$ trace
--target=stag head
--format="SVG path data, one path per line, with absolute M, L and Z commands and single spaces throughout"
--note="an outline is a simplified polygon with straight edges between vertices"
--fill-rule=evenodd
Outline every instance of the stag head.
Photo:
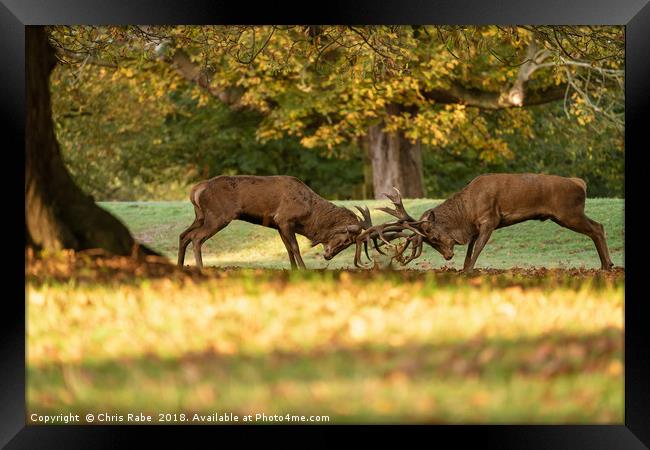
M 372 227 L 370 213 L 367 207 L 354 206 L 361 212 L 362 218 L 357 217 L 358 223 L 344 226 L 336 229 L 327 241 L 323 243 L 324 249 L 324 257 L 326 260 L 330 260 L 345 249 L 356 242 L 356 238 L 367 229 Z
M 419 227 L 420 231 L 426 236 L 425 242 L 438 251 L 443 256 L 445 260 L 451 260 L 454 255 L 454 246 L 457 242 L 450 236 L 449 236 L 435 220 L 435 215 L 433 209 L 429 209 L 423 213 L 420 219 L 421 223 Z

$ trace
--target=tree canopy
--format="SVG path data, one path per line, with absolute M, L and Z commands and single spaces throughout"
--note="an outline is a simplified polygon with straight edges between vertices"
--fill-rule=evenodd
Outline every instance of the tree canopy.
M 372 125 L 424 145 L 424 178 L 430 194 L 446 194 L 454 183 L 463 184 L 475 169 L 550 170 L 563 165 L 598 179 L 602 194 L 620 195 L 623 157 L 624 35 L 623 27 L 371 26 L 131 26 L 127 27 L 52 27 L 51 39 L 61 63 L 52 79 L 53 109 L 58 135 L 73 172 L 88 174 L 85 188 L 110 198 L 127 174 L 143 183 L 191 180 L 226 172 L 265 173 L 283 172 L 312 178 L 325 194 L 334 197 L 359 195 L 353 186 L 363 183 L 361 142 Z

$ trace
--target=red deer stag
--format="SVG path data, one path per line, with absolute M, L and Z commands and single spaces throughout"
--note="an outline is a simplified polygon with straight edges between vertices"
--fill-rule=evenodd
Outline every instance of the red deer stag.
M 357 251 L 355 255 L 355 265 L 359 266 L 361 242 L 366 245 L 369 239 L 381 239 L 383 244 L 399 238 L 405 238 L 404 242 L 396 247 L 395 258 L 404 265 L 420 255 L 424 241 L 441 253 L 447 261 L 454 257 L 453 246 L 469 244 L 463 267 L 463 272 L 471 272 L 479 255 L 494 230 L 529 220 L 545 220 L 550 219 L 561 226 L 590 237 L 596 246 L 603 271 L 613 267 L 606 242 L 604 227 L 585 215 L 586 184 L 583 179 L 537 174 L 485 174 L 475 178 L 464 188 L 438 206 L 424 212 L 419 221 L 411 217 L 404 208 L 399 191 L 395 187 L 396 195 L 385 194 L 395 205 L 395 209 L 379 208 L 396 217 L 397 221 L 368 228 L 357 236 Z M 404 253 L 411 245 L 411 255 L 405 258 Z
M 343 207 L 339 207 L 321 197 L 294 176 L 218 176 L 195 185 L 191 191 L 190 198 L 195 210 L 195 220 L 179 237 L 178 267 L 184 266 L 186 248 L 192 241 L 196 264 L 199 268 L 203 268 L 201 250 L 203 243 L 234 220 L 240 220 L 272 228 L 277 229 L 287 250 L 291 266 L 305 268 L 296 238 L 295 233 L 302 235 L 310 239 L 313 247 L 321 242 L 324 246 L 324 258 L 329 261 L 341 251 L 354 243 L 357 235 L 371 225 L 369 210 L 357 207 L 363 215 L 363 219 L 359 219 L 355 213 Z

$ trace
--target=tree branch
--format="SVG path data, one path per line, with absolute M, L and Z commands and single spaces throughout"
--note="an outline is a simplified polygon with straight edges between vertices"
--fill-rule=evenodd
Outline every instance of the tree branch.
M 119 66 L 116 63 L 99 59 L 90 55 L 91 54 L 72 51 L 61 47 L 57 47 L 55 53 L 58 60 L 65 64 L 88 64 L 115 69 Z
M 548 50 L 542 49 L 540 51 L 534 38 L 530 43 L 527 50 L 526 59 L 520 66 L 517 78 L 508 93 L 508 101 L 515 106 L 522 106 L 525 98 L 525 86 L 531 76 L 551 54 Z
M 494 110 L 518 106 L 528 106 L 541 104 L 563 99 L 567 88 L 567 84 L 540 89 L 526 91 L 526 93 L 520 105 L 513 103 L 509 98 L 508 93 L 487 91 L 471 88 L 466 88 L 458 84 L 454 84 L 448 89 L 436 89 L 422 92 L 423 96 L 428 100 L 443 104 L 462 104 L 475 107 Z
M 243 107 L 238 103 L 244 93 L 244 88 L 237 86 L 229 87 L 225 89 L 218 89 L 210 85 L 209 74 L 204 71 L 196 64 L 192 62 L 188 54 L 183 49 L 177 49 L 171 57 L 165 57 L 164 59 L 173 65 L 178 74 L 188 81 L 195 83 L 211 95 L 231 107 L 237 109 Z

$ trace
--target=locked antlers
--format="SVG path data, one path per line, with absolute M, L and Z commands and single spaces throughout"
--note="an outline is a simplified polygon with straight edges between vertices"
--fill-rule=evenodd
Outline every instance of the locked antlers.
M 367 227 L 356 239 L 356 248 L 354 261 L 355 267 L 368 267 L 361 263 L 361 245 L 363 244 L 366 255 L 370 261 L 367 249 L 368 243 L 372 241 L 376 250 L 385 255 L 380 249 L 381 244 L 393 247 L 394 253 L 392 258 L 405 265 L 421 255 L 425 235 L 416 227 L 424 221 L 417 221 L 408 214 L 403 205 L 400 191 L 394 187 L 395 194 L 384 194 L 393 204 L 395 208 L 384 207 L 376 209 L 386 212 L 399 220 L 374 226 Z M 393 244 L 392 241 L 402 238 L 406 240 L 400 244 Z M 412 252 L 405 258 L 404 254 L 410 246 Z M 364 217 L 369 217 L 369 211 L 365 207 Z M 383 241 L 378 243 L 377 239 Z

